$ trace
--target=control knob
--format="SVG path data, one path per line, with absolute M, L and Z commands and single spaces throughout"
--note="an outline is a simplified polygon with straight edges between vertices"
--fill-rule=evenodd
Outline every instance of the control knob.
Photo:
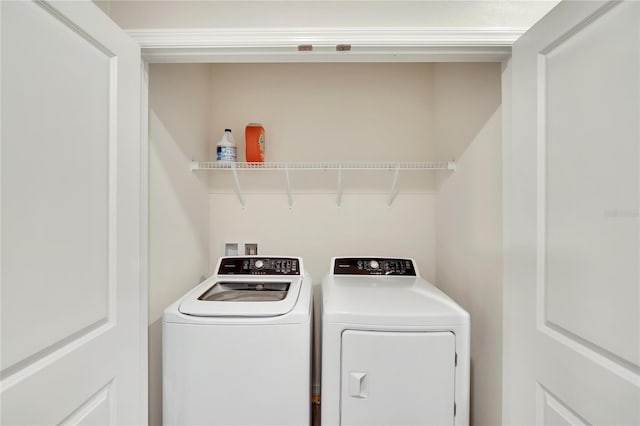
M 375 260 L 371 260 L 369 264 L 369 266 L 373 269 L 378 269 L 379 267 L 379 262 Z
M 254 265 L 256 269 L 262 269 L 264 266 L 264 261 L 259 259 L 257 260 L 256 260 Z

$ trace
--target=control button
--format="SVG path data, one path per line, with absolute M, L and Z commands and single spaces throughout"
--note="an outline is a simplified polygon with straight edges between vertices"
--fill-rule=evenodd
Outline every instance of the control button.
M 379 267 L 379 263 L 375 260 L 371 260 L 369 264 L 369 266 L 373 269 L 378 269 Z
M 262 269 L 264 266 L 264 261 L 259 259 L 255 261 L 255 264 L 254 264 L 257 269 Z

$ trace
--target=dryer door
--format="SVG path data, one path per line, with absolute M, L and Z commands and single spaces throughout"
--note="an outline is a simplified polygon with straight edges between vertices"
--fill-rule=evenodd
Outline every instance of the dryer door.
M 364 426 L 383 425 L 454 425 L 455 335 L 450 332 L 394 332 L 346 330 L 342 336 L 341 385 L 341 425 L 360 425 Z

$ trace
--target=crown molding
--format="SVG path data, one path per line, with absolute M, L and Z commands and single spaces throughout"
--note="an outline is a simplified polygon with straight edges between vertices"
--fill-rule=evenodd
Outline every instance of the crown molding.
M 211 47 L 272 47 L 295 46 L 302 44 L 309 44 L 320 46 L 347 44 L 369 46 L 510 46 L 524 33 L 525 29 L 519 28 L 401 28 L 235 28 L 213 29 L 157 29 L 127 30 L 128 35 L 138 42 L 142 48 L 148 49 L 168 47 L 176 48 Z
M 431 60 L 500 60 L 509 56 L 512 44 L 526 31 L 521 28 L 449 28 L 445 27 L 407 28 L 237 28 L 203 29 L 134 29 L 126 32 L 141 46 L 144 58 L 150 62 L 224 62 L 228 61 L 253 62 L 283 61 L 306 62 L 334 60 L 345 61 L 394 60 L 398 61 Z M 312 51 L 298 52 L 298 45 L 312 45 Z M 336 45 L 351 45 L 351 51 L 336 51 Z

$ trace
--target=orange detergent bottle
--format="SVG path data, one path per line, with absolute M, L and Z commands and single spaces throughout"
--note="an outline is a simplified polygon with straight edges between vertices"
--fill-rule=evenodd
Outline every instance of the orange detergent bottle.
M 257 123 L 250 123 L 246 126 L 245 133 L 246 161 L 249 162 L 264 162 L 265 132 L 263 126 Z

